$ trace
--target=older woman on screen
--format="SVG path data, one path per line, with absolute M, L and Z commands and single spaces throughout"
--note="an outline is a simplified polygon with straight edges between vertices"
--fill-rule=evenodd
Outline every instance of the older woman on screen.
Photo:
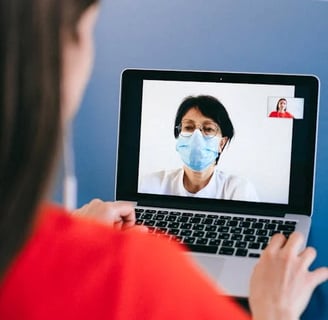
M 192 96 L 185 98 L 178 108 L 175 119 L 174 130 L 174 134 L 176 141 L 176 149 L 183 163 L 183 167 L 171 170 L 164 170 L 146 175 L 142 180 L 139 192 L 171 195 L 201 197 L 232 200 L 255 201 L 259 201 L 255 188 L 247 179 L 234 175 L 228 174 L 220 170 L 219 159 L 226 146 L 231 140 L 234 134 L 234 129 L 228 113 L 222 103 L 212 96 L 204 95 Z

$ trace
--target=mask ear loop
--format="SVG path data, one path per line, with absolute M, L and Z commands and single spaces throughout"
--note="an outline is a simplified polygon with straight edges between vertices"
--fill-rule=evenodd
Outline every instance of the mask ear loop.
M 71 127 L 72 126 L 68 125 L 65 132 L 63 136 L 63 163 L 64 169 L 63 167 L 64 172 L 63 185 L 63 205 L 68 211 L 72 211 L 76 209 L 77 205 L 77 179 L 75 174 L 74 157 L 74 153 L 72 139 L 72 132 Z
M 218 155 L 215 161 L 215 165 L 217 165 L 221 155 L 225 148 L 227 144 L 228 142 L 229 144 L 229 140 L 227 140 L 224 144 L 222 148 L 219 148 L 222 150 L 218 152 Z M 221 137 L 221 138 L 220 142 L 223 138 L 225 137 Z

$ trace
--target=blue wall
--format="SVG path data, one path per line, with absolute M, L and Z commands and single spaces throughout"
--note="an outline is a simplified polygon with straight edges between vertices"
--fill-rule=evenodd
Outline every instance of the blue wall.
M 94 71 L 83 102 L 82 107 L 75 122 L 75 142 L 77 171 L 79 182 L 79 203 L 82 204 L 97 196 L 108 201 L 114 199 L 114 185 L 120 72 L 127 67 L 178 69 L 199 69 L 225 71 L 257 72 L 310 73 L 316 74 L 321 80 L 321 94 L 315 204 L 315 208 L 319 215 L 324 215 L 328 199 L 325 195 L 325 187 L 328 183 L 328 176 L 326 168 L 328 154 L 326 146 L 328 131 L 328 61 L 328 43 L 326 37 L 326 32 L 328 25 L 328 2 L 305 0 L 274 0 L 187 0 L 156 1 L 150 0 L 104 0 L 96 31 L 96 45 L 97 51 Z

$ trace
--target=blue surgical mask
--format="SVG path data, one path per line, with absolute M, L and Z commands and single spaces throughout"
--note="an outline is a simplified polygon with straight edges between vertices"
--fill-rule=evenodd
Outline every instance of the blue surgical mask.
M 205 138 L 202 134 L 199 129 L 196 129 L 192 135 L 188 137 L 178 136 L 176 144 L 176 148 L 184 164 L 194 171 L 202 171 L 208 168 L 215 160 L 219 154 L 218 150 L 219 146 L 219 137 Z

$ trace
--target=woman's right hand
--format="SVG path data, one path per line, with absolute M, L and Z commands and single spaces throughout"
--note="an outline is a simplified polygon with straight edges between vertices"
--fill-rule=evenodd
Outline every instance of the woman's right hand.
M 134 228 L 142 231 L 147 232 L 148 230 L 146 226 L 136 226 L 135 223 L 136 221 L 135 210 L 133 206 L 130 202 L 120 201 L 116 201 L 112 202 L 108 201 L 103 201 L 99 199 L 94 199 L 80 208 L 73 211 L 73 214 L 100 221 L 120 230 L 125 230 Z
M 249 300 L 250 306 L 254 320 L 294 320 L 299 319 L 306 307 L 315 288 L 328 279 L 328 268 L 324 266 L 313 271 L 308 270 L 316 256 L 316 252 L 314 248 L 308 247 L 301 251 L 304 240 L 303 236 L 299 232 L 294 232 L 287 240 L 283 235 L 279 234 L 273 236 L 269 244 L 262 254 L 253 272 L 250 284 L 250 295 Z

